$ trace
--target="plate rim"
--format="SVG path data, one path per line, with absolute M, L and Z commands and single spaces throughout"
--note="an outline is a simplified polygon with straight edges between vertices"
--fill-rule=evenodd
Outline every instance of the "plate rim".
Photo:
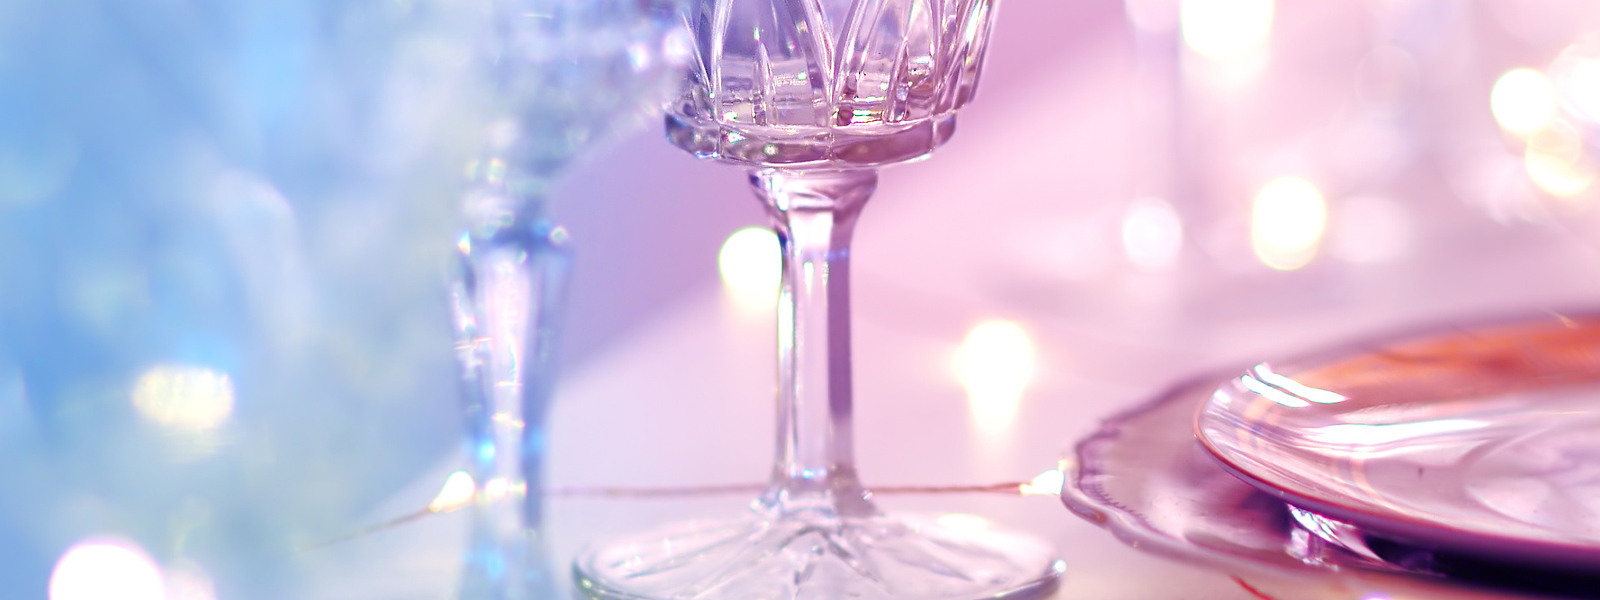
M 1283 554 L 1274 556 L 1241 554 L 1225 549 L 1207 547 L 1173 536 L 1142 521 L 1135 510 L 1114 497 L 1085 489 L 1083 479 L 1093 474 L 1085 469 L 1085 451 L 1100 444 L 1113 443 L 1127 430 L 1127 420 L 1163 410 L 1180 410 L 1190 413 L 1202 403 L 1203 394 L 1226 382 L 1236 371 L 1223 368 L 1202 369 L 1159 388 L 1157 392 L 1142 396 L 1143 400 L 1105 416 L 1094 430 L 1076 441 L 1064 455 L 1059 468 L 1066 475 L 1060 499 L 1069 512 L 1109 532 L 1118 541 L 1131 548 L 1169 560 L 1221 572 L 1258 597 L 1265 597 L 1248 582 L 1273 581 L 1297 586 L 1312 585 L 1328 586 L 1318 598 L 1370 598 L 1374 592 L 1386 597 L 1399 593 L 1422 600 L 1535 600 L 1547 597 L 1513 590 L 1494 590 L 1456 581 L 1369 568 L 1358 564 L 1312 565 Z M 1187 435 L 1190 444 L 1198 444 L 1190 431 L 1179 428 L 1172 435 Z M 1198 397 L 1192 406 L 1183 406 L 1182 398 L 1192 393 Z
M 1600 570 L 1600 539 L 1593 543 L 1569 542 L 1501 534 L 1475 529 L 1453 528 L 1425 519 L 1408 519 L 1401 515 L 1337 504 L 1278 485 L 1232 460 L 1207 434 L 1202 424 L 1214 403 L 1214 398 L 1207 398 L 1196 406 L 1191 423 L 1193 436 L 1217 464 L 1242 481 L 1289 504 L 1346 522 L 1407 544 L 1457 552 L 1500 561 L 1531 566 L 1576 568 L 1591 571 Z M 1366 354 L 1363 348 L 1403 342 L 1445 338 L 1468 333 L 1473 329 L 1545 322 L 1558 323 L 1564 320 L 1600 320 L 1600 309 L 1590 308 L 1574 311 L 1551 311 L 1456 322 L 1430 327 L 1416 327 L 1330 346 L 1298 356 L 1292 356 L 1278 364 L 1309 367 Z M 1224 384 L 1246 373 L 1247 367 L 1220 381 Z

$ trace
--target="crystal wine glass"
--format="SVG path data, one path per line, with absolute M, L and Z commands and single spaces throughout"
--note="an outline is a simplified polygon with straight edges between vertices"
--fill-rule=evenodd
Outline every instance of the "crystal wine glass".
M 1062 568 L 1049 545 L 1027 536 L 991 529 L 974 531 L 886 516 L 875 507 L 854 470 L 851 431 L 852 399 L 848 273 L 850 235 L 861 208 L 877 186 L 877 167 L 921 159 L 952 136 L 956 110 L 972 98 L 996 4 L 993 0 L 693 0 L 686 18 L 696 52 L 680 95 L 668 106 L 667 135 L 673 143 L 691 153 L 748 168 L 750 185 L 766 207 L 783 249 L 783 275 L 778 308 L 779 391 L 778 448 L 771 483 L 746 516 L 721 523 L 686 524 L 594 547 L 578 558 L 574 576 L 582 592 L 607 599 L 816 598 L 1012 598 L 1048 594 Z
M 472 531 L 460 597 L 472 599 L 555 598 L 539 537 L 545 413 L 554 378 L 554 354 L 571 257 L 564 230 L 549 218 L 546 187 L 581 151 L 628 119 L 659 103 L 655 95 L 675 66 L 669 25 L 676 12 L 667 0 L 494 0 L 489 6 L 480 58 L 494 90 L 486 149 L 468 168 L 470 183 L 463 202 L 468 224 L 458 243 L 461 265 L 453 290 L 457 345 L 468 434 L 468 452 L 475 488 Z

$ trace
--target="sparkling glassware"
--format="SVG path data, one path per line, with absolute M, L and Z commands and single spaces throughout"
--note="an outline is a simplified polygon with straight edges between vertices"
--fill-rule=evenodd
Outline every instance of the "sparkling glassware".
M 554 376 L 554 356 L 571 258 L 565 230 L 549 219 L 546 197 L 547 185 L 585 148 L 617 127 L 619 121 L 645 113 L 675 62 L 668 50 L 672 4 L 651 0 L 495 0 L 486 15 L 484 43 L 479 57 L 495 91 L 486 148 L 468 167 L 469 186 L 462 200 L 468 227 L 458 241 L 461 264 L 452 292 L 471 473 L 476 484 L 472 531 L 461 587 L 461 598 L 516 599 L 556 597 L 540 538 L 544 419 Z
M 1049 594 L 1062 567 L 1047 544 L 1029 537 L 991 529 L 973 530 L 885 516 L 874 506 L 854 471 L 851 432 L 852 393 L 848 301 L 849 239 L 858 214 L 877 184 L 877 167 L 924 158 L 952 135 L 956 110 L 973 96 L 996 3 L 989 0 L 695 0 L 686 16 L 696 55 L 680 93 L 667 110 L 667 135 L 674 144 L 692 153 L 749 168 L 751 186 L 767 208 L 783 247 L 783 276 L 778 308 L 779 388 L 778 448 L 771 484 L 745 517 L 718 523 L 688 524 L 598 546 L 579 557 L 574 574 L 582 592 L 601 598 L 1004 598 Z

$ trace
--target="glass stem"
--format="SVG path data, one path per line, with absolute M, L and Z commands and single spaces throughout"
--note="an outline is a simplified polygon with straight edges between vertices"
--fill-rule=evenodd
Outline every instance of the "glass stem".
M 475 487 L 471 536 L 460 596 L 466 600 L 552 598 L 554 593 L 539 534 L 542 518 L 542 476 L 545 447 L 544 420 L 554 378 L 554 353 L 570 262 L 564 231 L 547 220 L 540 198 L 510 198 L 507 194 L 481 190 L 468 196 L 469 229 L 459 240 L 461 264 L 453 291 L 469 459 Z
M 783 275 L 778 306 L 778 409 L 777 452 L 771 484 L 761 503 L 777 512 L 821 511 L 847 517 L 876 514 L 876 509 L 866 499 L 854 468 L 852 433 L 852 391 L 849 292 L 850 237 L 861 209 L 876 187 L 877 173 L 873 170 L 791 171 L 768 169 L 752 172 L 749 181 L 766 206 L 783 250 Z

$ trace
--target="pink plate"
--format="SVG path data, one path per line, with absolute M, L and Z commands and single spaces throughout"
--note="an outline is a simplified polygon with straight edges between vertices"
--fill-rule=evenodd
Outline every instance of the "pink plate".
M 1511 563 L 1592 573 L 1600 572 L 1600 317 L 1547 317 L 1482 327 L 1458 328 L 1347 349 L 1317 359 L 1258 365 L 1232 378 L 1199 406 L 1193 426 L 1197 438 L 1228 470 L 1260 490 L 1302 508 L 1358 526 L 1366 532 L 1406 544 Z

